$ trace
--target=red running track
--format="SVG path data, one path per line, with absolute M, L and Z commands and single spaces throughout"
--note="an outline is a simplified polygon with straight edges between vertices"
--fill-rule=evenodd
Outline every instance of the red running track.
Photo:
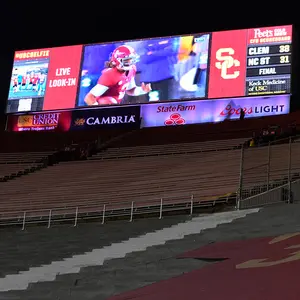
M 262 238 L 249 240 L 228 242 L 211 244 L 196 250 L 183 254 L 178 258 L 226 259 L 180 276 L 156 283 L 134 291 L 132 291 L 110 298 L 110 300 L 188 300 L 284 300 L 300 300 L 300 233 L 295 234 L 288 234 L 274 238 Z

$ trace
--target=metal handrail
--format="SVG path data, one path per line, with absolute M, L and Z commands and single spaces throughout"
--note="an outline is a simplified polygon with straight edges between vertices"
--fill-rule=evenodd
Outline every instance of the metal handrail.
M 100 218 L 103 225 L 107 218 L 116 217 L 116 218 L 121 217 L 125 218 L 128 217 L 131 223 L 136 215 L 144 215 L 157 213 L 159 218 L 162 219 L 164 213 L 181 210 L 189 210 L 189 214 L 193 214 L 194 209 L 200 207 L 212 207 L 219 203 L 229 203 L 230 200 L 235 200 L 235 195 L 222 196 L 218 199 L 212 200 L 194 200 L 194 195 L 189 195 L 189 199 L 181 200 L 161 199 L 154 203 L 153 201 L 150 203 L 146 201 L 139 202 L 137 203 L 133 201 L 116 203 L 112 204 L 113 208 L 110 208 L 110 204 L 105 204 L 90 206 L 73 206 L 62 208 L 43 209 L 39 210 L 13 211 L 0 214 L 0 226 L 11 225 L 21 225 L 24 231 L 27 224 L 32 224 L 47 223 L 47 228 L 50 228 L 52 223 L 58 221 L 73 221 L 76 227 L 79 219 L 91 219 Z M 95 212 L 95 207 L 99 206 L 99 210 Z M 87 211 L 84 209 L 91 209 Z
M 131 201 L 122 201 L 120 202 L 102 202 L 100 205 L 96 203 L 95 204 L 83 205 L 74 205 L 58 207 L 50 208 L 53 210 L 59 211 L 60 210 L 74 209 L 74 207 L 78 207 L 81 209 L 96 208 L 94 207 L 106 205 L 106 207 L 110 206 L 114 207 L 118 209 L 124 209 L 128 208 L 128 205 L 131 204 Z M 146 200 L 138 201 L 137 203 L 137 207 L 149 207 L 157 205 L 153 203 L 160 203 L 161 199 L 164 199 L 165 203 L 172 204 L 182 203 L 186 203 L 187 201 L 181 199 L 189 199 L 192 197 L 194 200 L 194 194 L 186 194 L 182 196 L 181 197 L 177 196 L 178 200 L 176 202 L 176 199 L 169 197 L 171 198 L 165 198 Z M 216 199 L 220 198 L 227 197 L 227 195 L 221 195 L 217 196 L 215 195 L 211 195 L 213 196 L 202 197 L 205 198 L 211 198 L 211 200 L 206 200 L 208 199 L 196 201 L 199 202 L 203 202 L 216 201 Z M 5 214 L 19 214 L 25 212 L 22 210 L 18 210 L 20 211 L 10 211 L 3 213 L 0 212 L 0 217 Z M 34 213 L 37 212 L 47 211 L 50 209 L 48 208 L 46 209 L 42 208 L 40 209 L 34 209 L 26 211 Z

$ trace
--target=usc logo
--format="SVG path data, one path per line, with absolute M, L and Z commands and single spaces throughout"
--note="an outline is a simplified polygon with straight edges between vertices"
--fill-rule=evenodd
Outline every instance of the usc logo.
M 18 119 L 18 125 L 16 126 L 21 127 L 32 126 L 33 124 L 33 116 L 31 115 L 22 115 L 24 116 L 19 116 Z
M 230 69 L 233 67 L 239 67 L 240 65 L 240 61 L 232 57 L 235 53 L 234 49 L 230 48 L 220 48 L 216 53 L 216 58 L 218 61 L 215 65 L 217 68 L 221 70 L 221 77 L 224 79 L 233 79 L 237 78 L 240 74 L 240 71 L 235 71 L 230 73 Z
M 300 260 L 300 244 L 296 244 L 286 247 L 284 247 L 283 250 L 286 250 L 286 255 L 280 259 L 274 260 L 267 258 L 252 259 L 237 265 L 236 268 L 239 269 L 260 268 L 269 267 L 279 265 L 286 263 L 298 261 Z M 286 240 L 300 235 L 299 233 L 293 233 L 289 234 L 286 234 L 275 238 L 269 242 L 269 246 L 270 245 L 282 242 Z

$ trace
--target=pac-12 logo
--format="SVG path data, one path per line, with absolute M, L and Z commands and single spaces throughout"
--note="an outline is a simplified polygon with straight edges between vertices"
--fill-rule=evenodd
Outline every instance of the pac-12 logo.
M 221 77 L 224 79 L 233 79 L 237 78 L 240 74 L 240 71 L 237 70 L 233 71 L 230 70 L 231 68 L 240 66 L 240 61 L 236 59 L 232 58 L 235 53 L 234 49 L 230 48 L 220 48 L 216 53 L 216 58 L 218 61 L 215 65 L 217 68 L 221 70 Z

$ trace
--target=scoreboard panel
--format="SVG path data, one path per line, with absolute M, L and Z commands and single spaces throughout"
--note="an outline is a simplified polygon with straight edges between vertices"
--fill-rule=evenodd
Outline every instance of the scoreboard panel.
M 278 26 L 219 32 L 212 33 L 212 43 L 211 48 L 208 98 L 234 97 L 249 96 L 287 94 L 291 93 L 291 75 L 292 45 L 292 25 Z
M 261 44 L 257 45 L 248 45 L 247 54 L 246 84 L 246 88 L 245 95 L 264 95 L 290 93 L 291 79 L 291 60 L 292 56 L 291 49 L 291 43 L 283 42 L 285 43 L 279 43 L 275 42 L 273 43 L 269 43 L 265 45 Z

